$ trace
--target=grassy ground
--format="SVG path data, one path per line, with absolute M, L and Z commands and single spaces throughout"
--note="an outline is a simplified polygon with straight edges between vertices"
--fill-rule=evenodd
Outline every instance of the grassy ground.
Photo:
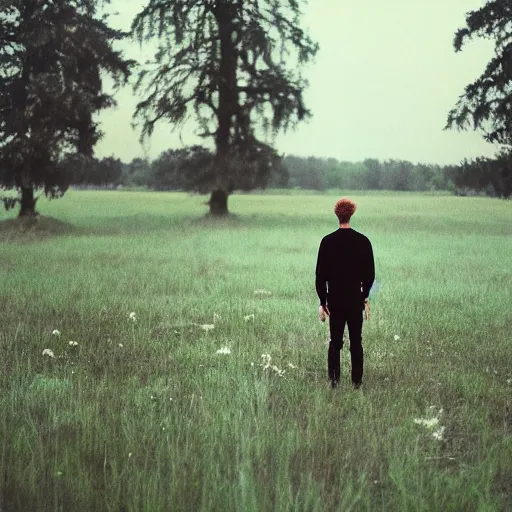
M 487 199 L 401 195 L 354 196 L 359 207 L 352 224 L 372 239 L 380 288 L 372 303 L 372 318 L 364 325 L 365 380 L 362 392 L 350 389 L 348 349 L 343 352 L 343 385 L 333 393 L 326 380 L 327 326 L 319 323 L 313 275 L 320 238 L 336 228 L 332 195 L 234 195 L 229 203 L 236 216 L 220 221 L 203 217 L 202 198 L 170 193 L 71 192 L 63 199 L 39 204 L 41 213 L 59 220 L 44 219 L 20 233 L 14 220 L 0 225 L 0 511 L 167 511 L 171 510 L 308 511 L 512 510 L 512 372 L 510 353 L 512 313 L 512 202 Z M 231 354 L 215 353 L 225 347 Z

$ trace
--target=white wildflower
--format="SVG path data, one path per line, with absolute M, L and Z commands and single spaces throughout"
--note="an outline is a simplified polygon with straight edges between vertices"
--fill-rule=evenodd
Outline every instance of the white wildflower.
M 271 366 L 272 370 L 280 376 L 283 376 L 285 372 L 285 370 L 283 370 L 279 369 L 276 365 L 272 365 L 274 366 Z
M 119 343 L 118 346 L 122 348 L 123 348 L 123 344 L 121 343 Z
M 130 320 L 135 323 L 136 321 L 136 314 L 135 312 L 131 312 L 128 317 L 129 319 Z
M 506 380 L 506 383 L 510 385 L 511 383 L 512 385 L 512 378 L 510 378 Z
M 262 354 L 261 357 L 263 360 L 263 364 L 262 362 L 263 368 L 264 369 L 266 369 L 270 367 L 270 364 L 271 358 L 270 354 Z
M 52 335 L 57 336 L 55 337 L 59 337 L 61 334 L 59 330 L 55 329 L 52 331 Z
M 128 454 L 128 458 L 131 458 L 132 456 L 132 452 L 129 452 Z
M 443 436 L 445 428 L 444 426 L 440 426 L 439 428 L 432 433 L 432 435 L 435 439 L 440 441 L 443 440 Z
M 248 315 L 244 316 L 244 319 L 246 322 L 252 320 L 254 321 L 255 317 L 255 315 L 253 314 Z
M 214 329 L 215 325 L 213 324 L 204 324 L 200 326 L 201 329 L 207 332 Z
M 254 362 L 252 362 L 250 363 L 251 367 L 254 367 Z
M 230 355 L 231 354 L 231 350 L 227 347 L 223 347 L 216 351 L 216 354 L 226 355 Z
M 69 346 L 75 347 L 78 346 L 78 342 L 74 341 L 70 341 L 68 342 Z
M 292 364 L 293 363 L 288 363 L 288 367 L 292 369 L 297 369 L 298 367 Z
M 414 423 L 422 425 L 431 430 L 435 427 L 437 427 L 439 423 L 439 419 L 435 417 L 427 419 L 419 418 L 414 419 Z
M 400 340 L 400 336 L 395 334 L 394 336 L 394 340 L 396 341 L 399 341 Z
M 271 296 L 272 294 L 272 292 L 264 289 L 258 289 L 254 291 L 254 295 L 258 296 Z
M 42 355 L 45 356 L 45 355 L 51 357 L 49 358 L 53 358 L 55 357 L 54 353 L 50 348 L 49 350 L 48 348 L 43 350 Z

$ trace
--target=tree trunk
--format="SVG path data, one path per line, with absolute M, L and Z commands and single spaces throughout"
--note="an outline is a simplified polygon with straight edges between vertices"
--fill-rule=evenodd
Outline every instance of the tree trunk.
M 228 3 L 218 2 L 214 11 L 219 35 L 220 49 L 217 120 L 218 124 L 215 140 L 216 152 L 215 156 L 216 172 L 215 182 L 210 200 L 210 215 L 228 215 L 227 203 L 229 194 L 232 190 L 230 183 L 232 179 L 229 169 L 229 154 L 231 139 L 232 121 L 238 105 L 237 74 L 237 53 L 233 38 L 235 27 L 234 20 L 236 7 Z
M 37 199 L 34 198 L 34 191 L 33 187 L 21 187 L 21 204 L 19 213 L 19 217 L 34 217 L 38 214 L 35 209 Z
M 210 210 L 210 214 L 218 216 L 225 215 L 229 214 L 227 205 L 228 201 L 228 196 L 227 192 L 223 190 L 218 189 L 212 191 L 211 196 L 209 202 Z

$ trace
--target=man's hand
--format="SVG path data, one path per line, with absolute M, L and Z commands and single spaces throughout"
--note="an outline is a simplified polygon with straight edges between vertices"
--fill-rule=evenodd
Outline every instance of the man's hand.
M 330 316 L 330 313 L 327 307 L 327 306 L 320 305 L 319 308 L 319 317 L 321 322 L 325 322 L 326 316 Z
M 369 299 L 365 299 L 364 304 L 364 316 L 365 320 L 369 320 L 370 318 L 370 303 Z

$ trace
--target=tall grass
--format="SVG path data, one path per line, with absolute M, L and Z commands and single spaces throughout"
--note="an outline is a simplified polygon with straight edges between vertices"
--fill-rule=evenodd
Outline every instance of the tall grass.
M 319 323 L 313 280 L 319 239 L 336 228 L 332 195 L 234 195 L 229 206 L 237 215 L 221 221 L 204 217 L 203 198 L 174 193 L 71 192 L 60 200 L 40 204 L 40 213 L 61 220 L 62 224 L 42 219 L 38 226 L 21 234 L 4 222 L 0 256 L 0 511 L 35 511 L 302 510 L 306 511 L 357 510 L 508 510 L 512 509 L 512 367 L 510 362 L 512 203 L 490 199 L 397 195 L 360 195 L 352 225 L 372 239 L 380 288 L 373 301 L 371 320 L 364 325 L 365 374 L 362 392 L 350 388 L 348 346 L 343 352 L 342 387 L 334 392 L 328 387 L 326 369 L 328 326 Z M 414 421 L 436 418 L 430 427 Z M 44 349 L 52 350 L 55 357 L 41 355 Z M 215 353 L 226 346 L 231 354 Z

